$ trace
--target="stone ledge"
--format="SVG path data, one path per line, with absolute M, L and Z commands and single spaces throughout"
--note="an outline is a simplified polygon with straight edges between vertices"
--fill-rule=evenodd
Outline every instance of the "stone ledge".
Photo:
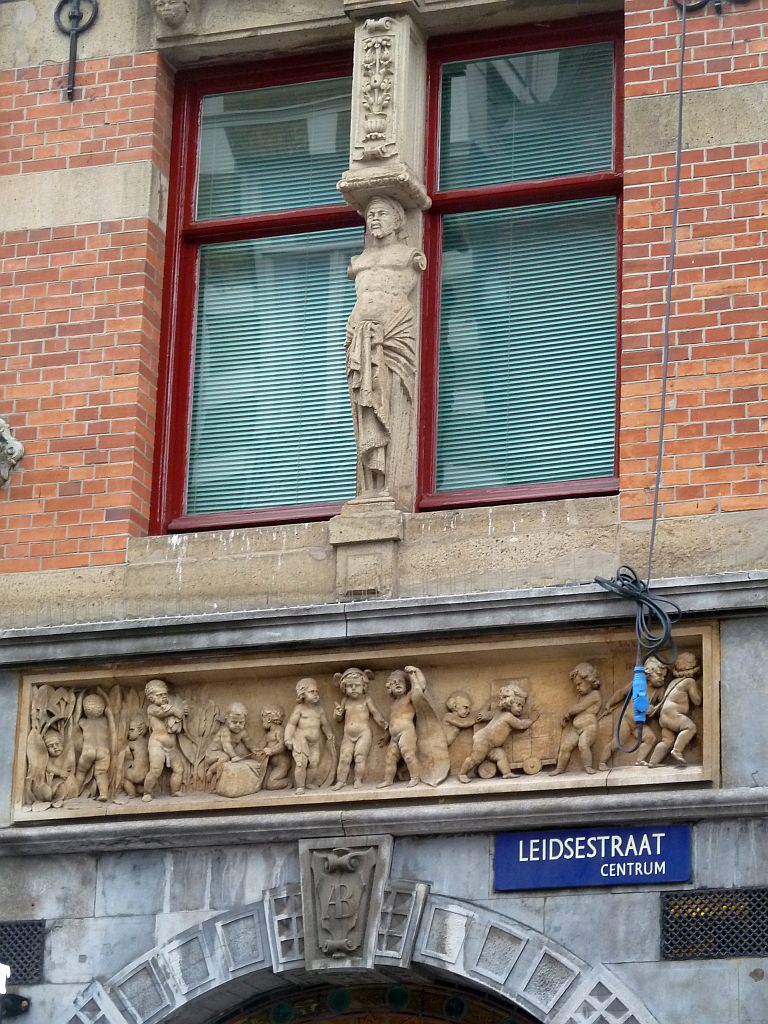
M 590 824 L 608 825 L 712 821 L 733 818 L 768 818 L 768 787 L 729 789 L 655 789 L 649 792 L 571 796 L 566 800 L 491 798 L 479 802 L 471 798 L 450 800 L 438 805 L 374 806 L 345 810 L 303 810 L 293 812 L 202 816 L 188 819 L 79 823 L 56 823 L 56 827 L 14 827 L 0 830 L 0 857 L 7 856 L 113 852 L 129 849 L 186 849 L 192 847 L 255 845 L 265 843 L 334 836 L 389 833 L 395 836 L 443 835 L 553 828 Z
M 22 665 L 135 656 L 266 649 L 372 641 L 388 636 L 404 638 L 445 636 L 497 630 L 625 623 L 634 619 L 634 606 L 605 592 L 595 584 L 589 584 L 450 596 L 365 601 L 229 613 L 146 618 L 0 631 L 0 648 L 5 669 Z M 677 601 L 685 616 L 726 616 L 764 611 L 768 608 L 768 571 L 654 580 L 653 593 Z

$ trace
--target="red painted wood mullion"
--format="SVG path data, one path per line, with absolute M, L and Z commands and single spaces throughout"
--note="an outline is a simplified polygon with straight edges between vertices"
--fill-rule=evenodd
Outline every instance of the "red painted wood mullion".
M 271 525 L 289 522 L 307 522 L 327 519 L 341 511 L 342 502 L 310 505 L 290 506 L 249 510 L 238 510 L 230 512 L 204 513 L 192 515 L 179 515 L 168 522 L 168 532 L 199 531 L 263 525 Z
M 185 240 L 202 244 L 236 241 L 252 238 L 298 233 L 315 230 L 327 230 L 362 225 L 361 214 L 347 206 L 328 206 L 275 212 L 220 220 L 198 221 L 183 230 Z
M 432 210 L 436 213 L 456 213 L 477 210 L 499 209 L 567 200 L 587 199 L 620 194 L 622 182 L 621 175 L 608 171 L 575 176 L 480 187 L 434 193 L 432 197 Z

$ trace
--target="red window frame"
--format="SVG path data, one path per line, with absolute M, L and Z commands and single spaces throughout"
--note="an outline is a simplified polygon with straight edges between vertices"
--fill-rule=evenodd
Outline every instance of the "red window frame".
M 424 245 L 428 263 L 423 286 L 421 362 L 420 367 L 420 435 L 417 492 L 417 510 L 465 507 L 570 497 L 619 493 L 618 400 L 620 381 L 621 246 L 623 158 L 623 20 L 619 17 L 565 21 L 519 29 L 503 34 L 497 32 L 434 40 L 429 46 L 428 65 L 426 183 L 433 204 L 425 216 Z M 436 475 L 442 221 L 443 214 L 511 207 L 573 199 L 583 199 L 617 196 L 618 253 L 617 264 L 617 351 L 616 436 L 613 477 L 444 491 L 436 491 Z M 439 187 L 440 95 L 442 65 L 449 62 L 589 44 L 612 41 L 614 54 L 614 107 L 613 167 L 611 171 L 509 184 L 476 187 L 440 192 Z
M 157 441 L 154 469 L 151 530 L 154 534 L 326 519 L 340 511 L 341 502 L 189 515 L 185 513 L 196 311 L 198 287 L 198 254 L 201 245 L 323 229 L 327 230 L 361 225 L 360 215 L 341 200 L 335 205 L 210 220 L 195 219 L 201 108 L 203 96 L 352 75 L 352 55 L 345 53 L 245 65 L 234 69 L 178 73 L 176 83 L 169 193 L 158 392 Z

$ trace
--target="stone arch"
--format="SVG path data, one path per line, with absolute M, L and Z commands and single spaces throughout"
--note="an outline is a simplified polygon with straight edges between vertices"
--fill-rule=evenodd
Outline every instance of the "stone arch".
M 509 917 L 469 901 L 431 893 L 427 883 L 389 879 L 384 890 L 374 966 L 421 978 L 426 974 L 500 996 L 544 1024 L 659 1024 L 641 1001 L 603 964 L 593 965 L 541 933 Z M 55 1024 L 173 1024 L 224 1014 L 258 995 L 308 982 L 303 955 L 303 923 L 301 887 L 293 884 L 267 893 L 254 903 L 218 915 L 152 949 L 107 980 L 95 980 L 76 997 L 74 1010 Z M 322 980 L 345 984 L 365 978 L 365 972 L 323 971 Z

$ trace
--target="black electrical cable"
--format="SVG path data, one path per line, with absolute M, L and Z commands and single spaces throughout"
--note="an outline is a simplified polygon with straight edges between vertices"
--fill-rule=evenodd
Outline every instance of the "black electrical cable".
M 635 628 L 637 639 L 636 665 L 642 664 L 640 660 L 654 655 L 667 664 L 676 659 L 676 646 L 672 637 L 672 625 L 681 615 L 681 609 L 669 599 L 653 597 L 650 590 L 661 484 L 669 370 L 669 343 L 672 297 L 676 257 L 682 171 L 684 78 L 686 40 L 686 5 L 681 5 L 681 34 L 678 85 L 677 136 L 674 192 L 663 333 L 660 414 L 659 429 L 646 582 L 631 567 L 621 566 L 612 580 L 595 576 L 595 582 L 605 589 L 636 603 Z M 633 696 L 632 686 L 627 693 L 616 722 L 614 740 L 617 749 L 630 754 L 640 748 L 644 724 L 638 723 L 635 744 L 630 748 L 624 747 L 621 741 L 621 727 Z M 668 648 L 669 655 L 660 653 Z

